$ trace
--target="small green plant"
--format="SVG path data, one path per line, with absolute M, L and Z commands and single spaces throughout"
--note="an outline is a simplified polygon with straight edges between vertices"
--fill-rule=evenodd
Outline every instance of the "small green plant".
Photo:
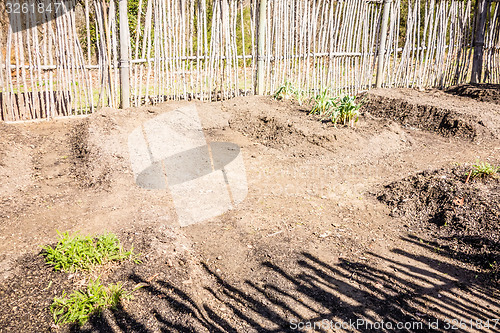
M 90 281 L 85 291 L 76 291 L 68 296 L 64 291 L 61 297 L 55 297 L 50 309 L 56 324 L 60 324 L 77 323 L 81 326 L 89 319 L 90 315 L 102 312 L 105 308 L 116 307 L 123 300 L 128 300 L 132 299 L 132 292 L 127 292 L 123 289 L 123 285 L 120 283 L 103 286 L 98 279 L 94 281 Z
M 498 178 L 498 172 L 500 171 L 500 167 L 494 166 L 490 164 L 487 162 L 479 162 L 479 161 L 474 164 L 471 172 L 470 175 L 473 178 L 484 178 L 489 177 Z
M 309 114 L 318 115 L 322 116 L 324 118 L 331 118 L 331 113 L 330 115 L 331 110 L 337 108 L 337 102 L 336 98 L 331 97 L 328 92 L 328 89 L 324 89 L 317 95 L 312 99 L 313 103 L 313 106 Z
M 124 252 L 116 235 L 109 233 L 101 235 L 95 238 L 89 236 L 85 237 L 78 234 L 71 235 L 67 232 L 61 234 L 58 230 L 59 241 L 55 247 L 47 246 L 43 248 L 42 254 L 45 258 L 46 263 L 53 265 L 55 271 L 67 271 L 88 270 L 93 266 L 102 264 L 112 261 L 119 261 L 132 258 L 135 262 L 139 262 L 138 255 L 133 254 L 133 249 Z
M 347 95 L 341 98 L 337 97 L 332 97 L 329 93 L 329 89 L 325 88 L 319 92 L 316 96 L 310 99 L 312 106 L 309 114 L 320 116 L 322 120 L 329 120 L 335 125 L 339 123 L 353 127 L 359 118 L 359 110 L 363 103 L 356 103 L 356 97 Z M 273 97 L 278 100 L 295 98 L 301 106 L 307 99 L 307 92 L 299 88 L 296 89 L 290 82 L 285 82 L 275 93 Z
M 290 99 L 294 97 L 296 91 L 291 82 L 286 81 L 283 85 L 279 87 L 273 96 L 276 100 L 284 100 Z
M 329 120 L 334 124 L 341 123 L 353 127 L 359 118 L 359 110 L 363 103 L 356 103 L 356 97 L 347 95 L 341 98 L 337 97 L 332 97 L 328 94 L 328 90 L 326 89 L 318 94 L 313 100 L 314 104 L 310 114 L 320 115 L 324 121 L 325 118 Z
M 306 102 L 308 98 L 307 98 L 308 96 L 306 91 L 302 89 L 298 88 L 294 90 L 294 98 L 298 101 L 299 105 L 305 104 L 303 103 Z
M 338 107 L 338 118 L 334 122 L 340 122 L 344 125 L 350 125 L 352 128 L 359 118 L 359 110 L 362 105 L 361 103 L 355 103 L 356 97 L 347 95 L 340 100 Z

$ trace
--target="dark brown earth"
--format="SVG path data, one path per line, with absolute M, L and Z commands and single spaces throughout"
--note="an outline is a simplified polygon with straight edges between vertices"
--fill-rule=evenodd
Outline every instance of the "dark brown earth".
M 498 111 L 498 105 L 491 103 L 473 103 L 470 98 L 458 97 L 453 97 L 439 90 L 423 91 L 416 91 L 405 89 L 395 89 L 389 90 L 378 89 L 370 92 L 365 109 L 370 110 L 370 114 L 386 117 L 394 120 L 406 127 L 413 127 L 432 132 L 436 132 L 444 136 L 459 138 L 475 141 L 479 144 L 484 141 L 500 138 L 500 115 Z
M 500 104 L 500 84 L 465 84 L 451 87 L 445 90 L 447 93 L 460 96 L 467 97 L 480 101 L 493 103 Z
M 366 95 L 367 102 L 356 128 L 336 127 L 307 115 L 307 108 L 291 102 L 277 102 L 267 97 L 241 97 L 218 103 L 174 102 L 131 110 L 103 110 L 87 118 L 75 118 L 40 123 L 0 124 L 0 261 L 0 332 L 297 332 L 298 322 L 332 324 L 359 322 L 357 326 L 344 326 L 343 331 L 372 332 L 376 329 L 361 321 L 391 323 L 394 332 L 457 331 L 477 332 L 500 331 L 494 320 L 500 318 L 498 279 L 498 204 L 498 180 L 466 181 L 463 176 L 477 160 L 499 163 L 499 105 L 433 91 L 396 90 L 373 90 Z M 205 222 L 180 228 L 169 192 L 146 190 L 136 187 L 128 159 L 127 136 L 133 129 L 161 113 L 196 105 L 208 140 L 238 143 L 242 150 L 250 191 L 244 202 L 229 212 Z M 56 229 L 91 234 L 114 231 L 128 248 L 133 244 L 144 260 L 139 265 L 128 262 L 88 274 L 55 273 L 43 263 L 39 246 L 56 242 Z M 104 283 L 122 281 L 128 291 L 141 284 L 134 300 L 94 318 L 82 327 L 55 326 L 48 309 L 54 296 L 80 288 L 89 278 L 99 275 Z M 402 322 L 407 328 L 395 327 Z
M 407 222 L 411 227 L 420 229 L 422 233 L 426 230 L 431 230 L 436 241 L 434 245 L 439 249 L 463 261 L 475 264 L 492 273 L 492 283 L 499 283 L 500 273 L 500 180 L 496 178 L 471 178 L 467 176 L 471 171 L 471 167 L 459 166 L 423 172 L 400 181 L 389 184 L 380 192 L 378 198 L 392 207 L 391 216 L 404 216 Z

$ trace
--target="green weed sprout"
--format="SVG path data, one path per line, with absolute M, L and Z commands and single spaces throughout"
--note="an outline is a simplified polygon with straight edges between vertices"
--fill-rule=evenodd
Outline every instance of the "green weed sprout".
M 359 117 L 359 110 L 362 105 L 361 103 L 356 103 L 355 101 L 356 97 L 347 95 L 340 100 L 338 107 L 338 118 L 334 122 L 340 122 L 344 125 L 348 125 L 354 128 L 354 124 L 358 121 Z M 331 120 L 334 121 L 334 119 Z
M 484 178 L 489 177 L 498 178 L 498 172 L 500 171 L 500 167 L 495 166 L 490 164 L 487 162 L 481 162 L 477 161 L 473 166 L 473 168 L 471 172 L 471 177 L 476 178 Z
M 337 108 L 337 103 L 336 98 L 330 97 L 328 93 L 328 89 L 325 89 L 322 91 L 312 99 L 313 103 L 313 106 L 309 114 L 318 115 L 325 117 L 331 117 L 329 111 Z
M 81 326 L 87 322 L 91 314 L 97 314 L 110 307 L 115 307 L 120 304 L 122 300 L 128 300 L 132 299 L 132 292 L 129 293 L 124 290 L 122 283 L 111 284 L 107 286 L 103 286 L 98 279 L 89 283 L 86 290 L 82 291 L 76 291 L 68 296 L 64 291 L 61 297 L 56 297 L 53 302 L 50 308 L 55 324 L 62 324 L 76 323 Z
M 294 93 L 294 98 L 298 101 L 299 105 L 305 104 L 303 103 L 307 101 L 307 93 L 305 90 L 298 88 L 296 90 L 295 88 L 293 95 Z
M 54 266 L 54 271 L 68 271 L 73 272 L 79 270 L 89 270 L 91 267 L 113 261 L 119 261 L 127 259 L 133 259 L 136 263 L 141 261 L 137 260 L 138 255 L 133 254 L 133 249 L 124 252 L 116 235 L 109 233 L 101 235 L 94 239 L 90 236 L 84 237 L 78 234 L 71 235 L 67 232 L 61 234 L 58 230 L 59 241 L 55 247 L 47 246 L 43 248 L 42 254 L 45 258 L 46 263 Z
M 294 97 L 296 91 L 291 82 L 286 81 L 283 85 L 279 87 L 273 96 L 276 100 L 285 100 L 290 99 Z

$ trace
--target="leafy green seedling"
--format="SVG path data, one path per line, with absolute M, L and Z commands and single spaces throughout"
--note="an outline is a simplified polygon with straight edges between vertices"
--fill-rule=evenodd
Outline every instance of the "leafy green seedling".
M 290 99 L 294 97 L 296 91 L 291 82 L 286 81 L 283 85 L 279 87 L 273 96 L 276 100 L 284 100 Z
M 104 264 L 111 261 L 121 261 L 127 259 L 132 259 L 136 262 L 140 262 L 137 255 L 133 253 L 133 248 L 128 251 L 124 251 L 116 235 L 109 233 L 101 235 L 95 238 L 89 236 L 85 237 L 78 234 L 71 235 L 67 232 L 61 234 L 58 230 L 59 241 L 55 247 L 47 246 L 43 248 L 42 254 L 45 258 L 46 263 L 53 265 L 55 271 L 68 271 L 73 272 L 79 270 L 87 270 L 96 265 Z
M 298 101 L 299 105 L 305 104 L 303 103 L 306 102 L 308 98 L 307 97 L 307 93 L 305 90 L 298 88 L 294 90 L 294 98 Z
M 473 166 L 473 168 L 470 174 L 472 178 L 485 178 L 487 177 L 498 178 L 498 174 L 500 170 L 500 167 L 495 166 L 490 164 L 487 162 L 481 162 L 477 161 Z
M 319 115 L 325 118 L 331 118 L 331 110 L 337 108 L 337 103 L 336 98 L 331 97 L 328 93 L 328 89 L 325 89 L 313 98 L 313 106 L 309 114 Z
M 68 296 L 64 291 L 61 297 L 55 297 L 50 309 L 56 324 L 63 324 L 76 323 L 81 326 L 87 322 L 91 314 L 97 314 L 110 307 L 115 307 L 120 304 L 122 300 L 128 300 L 132 299 L 132 292 L 127 292 L 123 289 L 123 285 L 120 283 L 103 286 L 98 279 L 89 283 L 86 290 L 82 291 L 76 291 Z
M 334 121 L 344 123 L 342 125 L 348 125 L 354 128 L 354 124 L 358 121 L 359 117 L 359 110 L 362 105 L 363 104 L 354 102 L 357 97 L 353 96 L 346 95 L 340 101 L 338 108 L 338 118 Z

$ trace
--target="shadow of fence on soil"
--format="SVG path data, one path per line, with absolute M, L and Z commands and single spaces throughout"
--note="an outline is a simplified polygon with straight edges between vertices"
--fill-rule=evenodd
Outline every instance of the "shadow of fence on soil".
M 441 318 L 462 318 L 469 326 L 477 322 L 500 317 L 497 306 L 500 298 L 469 279 L 478 273 L 434 258 L 416 255 L 399 249 L 394 249 L 395 260 L 370 253 L 371 261 L 353 262 L 343 259 L 337 264 L 331 265 L 305 252 L 299 254 L 295 264 L 287 267 L 267 261 L 261 264 L 261 271 L 252 279 L 235 283 L 230 282 L 205 264 L 204 268 L 216 283 L 209 284 L 202 292 L 205 296 L 198 295 L 194 298 L 185 291 L 167 281 L 156 281 L 148 284 L 145 278 L 138 275 L 129 276 L 134 283 L 147 283 L 139 292 L 149 294 L 150 317 L 147 322 L 140 322 L 135 315 L 122 308 L 112 311 L 112 316 L 95 318 L 92 323 L 92 332 L 109 332 L 111 319 L 122 331 L 154 332 L 298 332 L 299 322 L 317 323 L 315 331 L 326 332 L 337 323 L 365 323 L 354 326 L 358 332 L 385 331 L 375 329 L 370 323 L 384 322 L 385 328 L 392 327 L 389 331 L 400 332 L 449 332 Z M 426 248 L 430 245 L 406 239 L 412 243 Z M 439 327 L 428 327 L 439 320 Z M 398 323 L 405 323 L 406 327 L 398 328 Z M 354 330 L 352 325 L 345 330 Z M 458 331 L 467 331 L 459 327 Z
M 485 236 L 479 235 L 465 235 L 441 236 L 439 240 L 444 241 L 444 245 L 434 241 L 423 241 L 419 238 L 415 236 L 408 236 L 402 239 L 409 243 L 423 247 L 431 251 L 438 252 L 443 256 L 469 264 L 474 265 L 490 272 L 489 274 L 482 274 L 483 278 L 494 281 L 498 286 L 500 282 L 500 243 L 492 239 L 496 236 L 493 232 L 487 235 L 485 231 Z

